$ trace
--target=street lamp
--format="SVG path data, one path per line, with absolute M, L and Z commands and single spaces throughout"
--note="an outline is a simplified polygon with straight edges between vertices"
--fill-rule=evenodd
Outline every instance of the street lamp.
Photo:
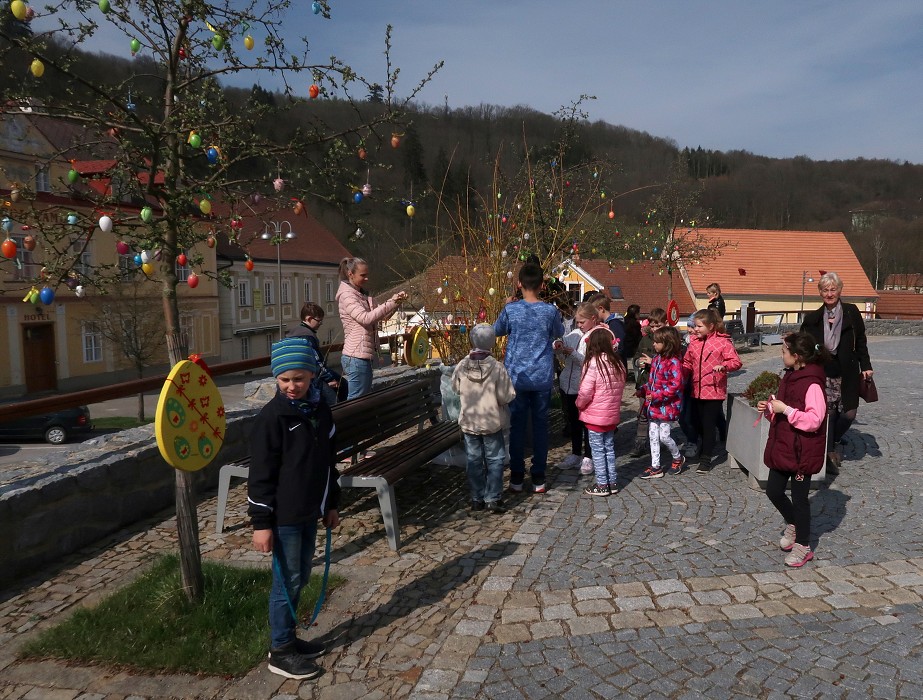
M 279 324 L 279 339 L 281 340 L 284 336 L 282 313 L 282 291 L 281 258 L 280 251 L 282 243 L 289 241 L 297 237 L 289 221 L 285 220 L 281 221 L 269 221 L 260 237 L 264 240 L 275 246 L 277 251 L 277 308 Z M 288 225 L 288 232 L 283 231 L 283 224 Z
M 803 322 L 804 305 L 805 289 L 806 282 L 813 282 L 815 281 L 813 277 L 809 277 L 807 271 L 803 271 L 802 279 L 801 296 L 801 305 L 799 317 L 799 323 Z

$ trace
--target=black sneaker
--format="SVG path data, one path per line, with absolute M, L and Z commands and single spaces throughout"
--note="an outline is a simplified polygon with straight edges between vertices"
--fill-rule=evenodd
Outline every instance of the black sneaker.
M 711 457 L 707 455 L 700 455 L 698 463 L 695 474 L 706 474 L 710 472 L 713 468 L 713 463 Z
M 489 512 L 495 514 L 502 514 L 507 512 L 507 509 L 503 500 L 496 501 L 489 501 L 485 503 L 485 509 Z
M 482 501 L 472 501 L 470 505 L 470 511 L 480 511 L 485 509 L 485 503 Z
M 294 642 L 284 647 L 270 650 L 268 668 L 270 672 L 288 678 L 299 680 L 312 679 L 322 675 L 323 669 L 309 659 L 298 652 Z
M 321 642 L 315 640 L 309 641 L 303 640 L 296 638 L 295 643 L 295 647 L 298 653 L 309 659 L 313 659 L 325 655 L 327 650 L 325 645 Z

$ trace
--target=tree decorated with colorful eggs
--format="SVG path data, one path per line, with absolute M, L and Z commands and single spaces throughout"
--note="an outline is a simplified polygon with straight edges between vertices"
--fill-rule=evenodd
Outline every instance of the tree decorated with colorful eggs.
M 177 267 L 188 267 L 185 284 L 195 289 L 201 276 L 216 273 L 204 266 L 204 253 L 220 234 L 235 238 L 241 233 L 233 224 L 258 201 L 265 216 L 284 208 L 297 214 L 313 196 L 345 199 L 353 196 L 341 183 L 358 181 L 349 164 L 368 166 L 355 155 L 357 142 L 366 150 L 388 142 L 403 120 L 403 107 L 438 69 L 438 65 L 400 100 L 394 96 L 398 71 L 390 63 L 390 26 L 386 33 L 386 78 L 383 99 L 372 108 L 352 102 L 351 93 L 364 95 L 381 81 L 367 81 L 336 56 L 314 62 L 305 37 L 294 52 L 286 44 L 287 24 L 302 18 L 306 34 L 323 31 L 324 21 L 332 21 L 327 0 L 317 0 L 305 6 L 284 0 L 275 3 L 186 0 L 60 0 L 41 6 L 14 0 L 2 9 L 14 19 L 0 25 L 0 62 L 6 71 L 3 113 L 60 120 L 83 130 L 82 159 L 104 161 L 106 169 L 91 176 L 74 166 L 50 183 L 51 197 L 39 196 L 28 182 L 7 182 L 11 197 L 4 203 L 4 229 L 8 234 L 14 224 L 28 230 L 36 265 L 34 278 L 24 280 L 27 301 L 51 302 L 57 293 L 104 293 L 131 271 L 150 279 L 160 294 L 171 364 L 185 358 L 177 296 Z M 278 104 L 229 93 L 218 80 L 240 74 L 256 76 L 257 82 L 277 81 L 283 94 Z M 115 41 L 132 60 L 131 69 L 85 70 L 94 58 L 78 52 L 112 46 Z M 83 256 L 90 239 L 112 236 L 120 264 L 97 265 Z M 6 235 L 1 253 L 11 261 L 17 259 L 16 243 Z M 324 97 L 343 108 L 322 113 L 311 109 Z M 64 151 L 48 155 L 48 165 L 74 156 Z M 72 208 L 63 199 L 81 202 Z M 42 87 L 54 80 L 55 90 Z

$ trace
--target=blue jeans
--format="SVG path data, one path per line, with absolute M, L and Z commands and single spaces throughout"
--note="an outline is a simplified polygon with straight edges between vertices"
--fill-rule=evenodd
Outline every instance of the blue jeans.
M 372 382 L 372 363 L 370 359 L 365 359 L 342 355 L 341 360 L 344 375 L 348 383 L 348 391 L 347 400 L 360 397 L 367 393 L 371 390 Z
M 501 499 L 503 488 L 503 474 L 505 454 L 505 447 L 503 431 L 492 434 L 484 435 L 464 434 L 465 445 L 467 460 L 467 475 L 472 501 L 496 502 Z
M 317 532 L 317 521 L 306 524 L 289 526 L 278 526 L 273 529 L 273 579 L 269 599 L 269 619 L 271 639 L 271 648 L 276 649 L 294 641 L 296 636 L 296 621 L 293 617 L 289 603 L 297 610 L 301 590 L 309 580 L 315 548 L 315 543 Z
M 597 484 L 602 485 L 608 484 L 611 488 L 615 488 L 617 483 L 616 460 L 614 446 L 614 431 L 600 432 L 589 430 L 589 439 L 594 467 L 594 471 Z
M 551 393 L 550 389 L 541 391 L 531 390 L 522 390 L 517 388 L 515 398 L 510 405 L 511 428 L 510 433 L 510 483 L 520 484 L 524 481 L 525 463 L 525 442 L 527 417 L 531 411 L 533 453 L 530 473 L 533 484 L 544 484 L 548 449 L 548 412 Z

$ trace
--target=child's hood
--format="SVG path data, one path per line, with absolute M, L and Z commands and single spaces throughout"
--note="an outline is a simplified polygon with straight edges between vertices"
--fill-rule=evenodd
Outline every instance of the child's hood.
M 469 356 L 463 360 L 461 371 L 467 380 L 477 383 L 483 383 L 497 376 L 500 366 L 499 362 L 493 357 L 489 355 L 481 359 L 475 359 Z

